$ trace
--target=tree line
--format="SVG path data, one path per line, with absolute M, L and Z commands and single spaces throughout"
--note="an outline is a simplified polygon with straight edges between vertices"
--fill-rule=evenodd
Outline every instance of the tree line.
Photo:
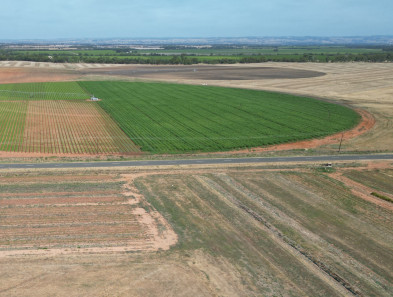
M 365 53 L 343 54 L 305 54 L 261 55 L 263 54 L 249 55 L 207 56 L 186 55 L 185 54 L 169 56 L 165 55 L 136 55 L 123 57 L 115 56 L 71 55 L 54 53 L 50 56 L 40 53 L 26 53 L 15 51 L 8 51 L 2 50 L 0 53 L 0 61 L 27 61 L 42 62 L 65 63 L 97 63 L 120 64 L 164 64 L 175 65 L 180 64 L 187 65 L 203 63 L 206 64 L 223 64 L 246 63 L 283 62 L 317 62 L 321 63 L 332 62 L 393 62 L 393 52 L 387 51 L 386 50 L 381 53 Z

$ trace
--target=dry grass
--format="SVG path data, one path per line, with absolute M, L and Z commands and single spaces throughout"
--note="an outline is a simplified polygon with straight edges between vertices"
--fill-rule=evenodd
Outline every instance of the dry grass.
M 23 255 L 23 253 L 0 257 L 0 265 L 7 268 L 0 272 L 0 296 L 142 296 L 282 296 L 389 296 L 393 293 L 392 254 L 393 233 L 390 227 L 393 221 L 392 212 L 356 196 L 343 184 L 324 173 L 305 166 L 265 169 L 260 165 L 244 167 L 191 167 L 120 169 L 107 168 L 103 171 L 91 170 L 78 173 L 81 185 L 70 192 L 65 191 L 72 180 L 69 172 L 36 170 L 31 173 L 19 171 L 9 172 L 0 177 L 3 192 L 9 191 L 11 182 L 16 180 L 22 185 L 17 197 L 0 198 L 1 203 L 14 201 L 19 206 L 13 209 L 0 205 L 2 214 L 11 218 L 2 224 L 2 237 L 16 238 L 17 234 L 7 229 L 7 225 L 19 226 L 17 230 L 32 238 L 40 238 L 42 231 L 32 229 L 33 225 L 52 221 L 45 228 L 52 228 L 57 225 L 75 221 L 74 237 L 67 238 L 68 243 L 61 242 L 38 255 Z M 116 233 L 126 232 L 133 238 L 128 242 L 136 241 L 140 233 L 130 234 L 129 222 L 135 220 L 135 213 L 126 209 L 136 207 L 153 215 L 158 211 L 168 220 L 178 235 L 178 242 L 171 250 L 154 252 L 141 246 L 129 254 L 118 250 L 106 250 L 104 246 L 122 244 L 121 238 L 115 238 Z M 63 253 L 51 253 L 60 245 L 84 244 L 75 240 L 75 236 L 90 234 L 94 237 L 101 233 L 101 225 L 116 218 L 116 222 L 125 221 L 122 225 L 117 226 L 111 236 L 94 243 L 97 249 L 92 250 L 86 247 L 63 249 Z M 94 175 L 102 183 L 125 182 L 122 197 L 115 193 L 87 195 L 89 186 L 91 193 L 103 190 L 91 179 Z M 55 185 L 45 187 L 47 191 L 36 191 L 34 176 L 39 184 L 46 183 L 50 175 Z M 374 174 L 375 179 L 385 184 L 390 171 L 382 168 L 383 175 Z M 165 230 L 165 222 L 156 219 L 158 234 Z M 61 195 L 52 192 L 57 186 L 64 188 Z M 90 201 L 74 201 L 79 197 L 83 199 L 98 199 L 94 204 Z M 125 198 L 133 202 L 127 206 L 118 200 Z M 21 220 L 30 214 L 30 223 Z M 61 207 L 49 203 L 53 198 Z M 364 167 L 355 167 L 359 171 L 370 170 Z M 51 236 L 47 231 L 41 240 Z M 66 227 L 61 232 L 70 232 Z M 42 242 L 41 247 L 50 247 Z M 18 248 L 8 246 L 8 250 Z M 105 187 L 107 191 L 116 190 Z
M 67 253 L 67 249 L 73 250 L 82 248 L 88 251 L 98 251 L 103 248 L 107 250 L 153 250 L 170 248 L 161 243 L 160 239 L 165 237 L 166 226 L 164 220 L 154 212 L 148 213 L 141 207 L 135 197 L 137 193 L 129 192 L 127 182 L 123 177 L 116 175 L 50 175 L 45 175 L 26 174 L 21 176 L 8 174 L 0 177 L 0 216 L 2 220 L 0 226 L 0 257 L 19 254 L 42 254 L 43 250 L 55 254 Z M 161 232 L 157 231 L 157 223 L 160 223 Z

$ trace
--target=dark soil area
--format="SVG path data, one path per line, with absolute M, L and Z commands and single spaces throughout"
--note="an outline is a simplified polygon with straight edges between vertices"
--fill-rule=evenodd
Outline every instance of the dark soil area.
M 150 66 L 134 65 L 127 67 L 117 67 L 102 69 L 91 69 L 82 71 L 83 74 L 98 74 L 117 75 L 131 77 L 167 78 L 169 76 L 173 78 L 211 80 L 246 80 L 269 79 L 291 79 L 316 77 L 325 75 L 325 73 L 320 72 L 287 68 L 265 67 L 260 66 L 252 67 L 230 66 L 208 66 L 204 65 L 184 66 Z

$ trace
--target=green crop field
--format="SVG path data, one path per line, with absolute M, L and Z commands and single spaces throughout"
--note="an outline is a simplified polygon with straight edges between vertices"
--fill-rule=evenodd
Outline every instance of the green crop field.
M 44 83 L 32 83 L 10 84 L 0 84 L 0 100 L 66 100 L 75 99 L 79 100 L 84 99 L 88 99 L 90 96 L 80 86 L 77 82 L 46 82 Z
M 174 153 L 204 151 L 219 151 L 251 147 L 263 146 L 311 138 L 321 137 L 353 127 L 359 120 L 358 114 L 349 108 L 309 98 L 260 91 L 203 86 L 197 86 L 157 83 L 125 82 L 79 82 L 82 88 L 102 99 L 98 104 L 115 120 L 123 131 L 144 151 L 155 153 Z
M 27 103 L 23 101 L 13 102 L 0 102 L 0 151 L 17 151 L 22 144 L 24 127 L 27 108 Z
M 136 152 L 141 151 L 157 153 L 211 152 L 271 145 L 300 140 L 321 137 L 353 127 L 359 120 L 358 114 L 349 108 L 310 98 L 261 91 L 204 86 L 180 85 L 176 84 L 108 81 L 100 82 L 85 82 L 37 83 L 0 85 L 0 151 L 15 151 L 49 153 L 65 152 L 72 153 Z M 84 102 L 92 93 L 102 100 L 98 102 Z M 121 146 L 125 140 L 127 144 L 127 150 Z
M 8 84 L 0 85 L 0 151 L 29 153 L 70 154 L 93 154 L 132 153 L 139 152 L 139 149 L 109 116 L 104 110 L 94 102 L 85 102 L 90 97 L 77 82 L 62 82 L 60 83 L 42 83 Z

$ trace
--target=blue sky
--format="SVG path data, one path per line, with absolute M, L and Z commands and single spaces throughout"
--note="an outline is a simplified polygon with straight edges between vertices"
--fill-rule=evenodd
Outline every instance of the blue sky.
M 0 21 L 0 39 L 39 39 L 62 38 L 102 38 L 125 37 L 230 37 L 253 36 L 348 36 L 393 35 L 393 0 L 268 0 L 154 0 L 11 0 L 1 0 Z

